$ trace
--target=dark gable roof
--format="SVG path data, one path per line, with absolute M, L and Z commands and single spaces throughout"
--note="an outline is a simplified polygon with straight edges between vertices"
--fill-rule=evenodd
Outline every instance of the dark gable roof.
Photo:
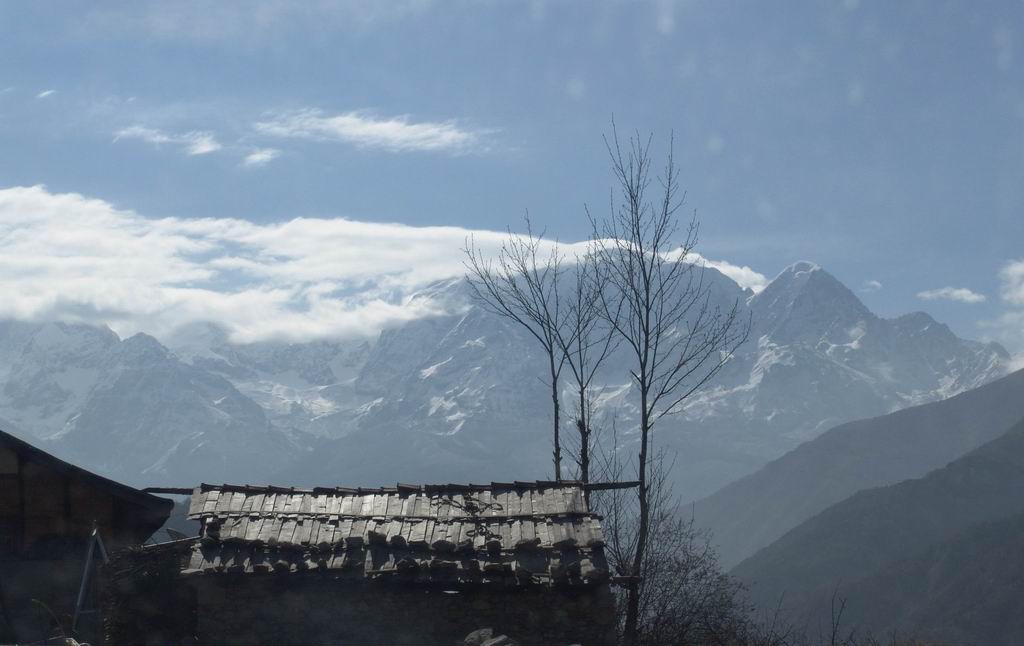
M 371 489 L 331 488 L 301 489 L 203 484 L 194 490 L 188 516 L 203 522 L 202 540 L 196 544 L 184 575 L 200 574 L 322 571 L 358 578 L 393 578 L 419 582 L 588 585 L 608 580 L 600 517 L 588 510 L 580 482 L 500 482 L 487 485 L 407 485 Z
M 0 446 L 5 446 L 19 455 L 22 460 L 44 465 L 70 477 L 81 479 L 96 489 L 127 502 L 144 507 L 154 518 L 162 517 L 153 529 L 153 532 L 160 527 L 169 515 L 174 501 L 150 494 L 96 474 L 60 459 L 0 429 Z

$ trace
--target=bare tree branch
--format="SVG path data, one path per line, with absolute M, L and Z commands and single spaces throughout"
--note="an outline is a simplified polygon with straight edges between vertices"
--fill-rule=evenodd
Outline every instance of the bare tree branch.
M 605 140 L 621 199 L 602 223 L 593 222 L 594 255 L 604 288 L 598 294 L 598 312 L 629 351 L 632 361 L 630 373 L 640 398 L 640 447 L 636 467 L 639 481 L 636 537 L 629 540 L 633 559 L 628 572 L 642 581 L 629 590 L 624 631 L 626 644 L 639 644 L 639 623 L 647 598 L 643 592 L 652 563 L 650 556 L 654 485 L 651 462 L 658 454 L 651 451 L 652 431 L 657 420 L 676 411 L 720 370 L 749 333 L 749 321 L 740 320 L 738 301 L 727 312 L 711 305 L 709 286 L 705 282 L 703 265 L 691 261 L 698 241 L 699 226 L 695 216 L 681 229 L 677 215 L 686 197 L 679 192 L 679 173 L 674 161 L 673 141 L 670 137 L 667 161 L 658 182 L 660 191 L 656 199 L 650 199 L 652 157 L 650 153 L 652 136 L 642 139 L 636 132 L 624 149 L 613 121 L 612 140 Z
M 557 340 L 572 377 L 576 398 L 574 414 L 574 421 L 577 432 L 577 445 L 567 449 L 576 463 L 578 479 L 585 483 L 591 481 L 591 455 L 594 439 L 591 417 L 594 396 L 593 389 L 594 379 L 604 362 L 617 346 L 618 337 L 612 333 L 611 327 L 603 324 L 603 320 L 599 313 L 600 294 L 604 289 L 603 273 L 597 270 L 595 255 L 590 250 L 577 260 L 574 279 L 563 325 L 558 328 Z M 585 495 L 589 498 L 589 490 Z
M 488 311 L 511 320 L 523 327 L 542 347 L 546 356 L 553 411 L 553 459 L 555 479 L 562 480 L 562 457 L 561 453 L 559 379 L 567 358 L 560 343 L 560 329 L 566 317 L 559 295 L 559 283 L 563 273 L 563 255 L 556 241 L 545 255 L 543 232 L 535 235 L 528 214 L 525 219 L 527 235 L 515 235 L 509 229 L 507 239 L 503 242 L 496 259 L 489 259 L 470 236 L 464 248 L 467 279 L 475 299 Z

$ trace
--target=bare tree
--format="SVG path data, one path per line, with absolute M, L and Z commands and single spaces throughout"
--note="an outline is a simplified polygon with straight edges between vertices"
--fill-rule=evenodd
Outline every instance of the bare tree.
M 476 299 L 486 310 L 514 321 L 527 330 L 543 348 L 547 361 L 553 411 L 553 457 L 555 480 L 562 480 L 562 463 L 560 429 L 560 404 L 559 381 L 565 362 L 565 355 L 559 342 L 559 331 L 565 316 L 559 300 L 559 281 L 564 270 L 562 266 L 563 256 L 556 242 L 548 249 L 542 234 L 534 235 L 530 219 L 526 216 L 526 235 L 513 234 L 510 230 L 495 259 L 490 258 L 469 239 L 465 247 L 467 278 Z
M 647 194 L 651 186 L 651 136 L 643 141 L 637 132 L 624 152 L 613 124 L 613 141 L 606 141 L 622 203 L 613 205 L 609 217 L 599 224 L 591 215 L 594 231 L 596 263 L 608 287 L 599 293 L 601 315 L 614 330 L 631 357 L 630 375 L 640 398 L 640 448 L 636 466 L 638 475 L 638 515 L 630 575 L 641 578 L 647 562 L 651 538 L 651 444 L 654 425 L 661 417 L 678 411 L 683 403 L 717 373 L 749 333 L 749 320 L 741 320 L 738 301 L 727 311 L 711 303 L 702 263 L 690 262 L 699 237 L 696 216 L 681 230 L 677 216 L 685 197 L 679 194 L 679 180 L 671 144 L 655 201 Z M 624 635 L 626 644 L 636 645 L 644 582 L 638 578 L 628 591 Z
M 649 549 L 645 552 L 641 575 L 645 584 L 640 588 L 637 628 L 633 643 L 644 645 L 677 644 L 727 644 L 734 646 L 749 644 L 780 646 L 785 643 L 785 633 L 774 624 L 763 625 L 752 620 L 742 586 L 722 571 L 708 534 L 695 526 L 692 519 L 681 515 L 671 484 L 672 454 L 661 448 L 650 461 L 648 468 Z M 604 531 L 607 538 L 606 553 L 613 570 L 628 578 L 633 572 L 633 560 L 639 535 L 638 499 L 629 490 L 614 489 L 595 493 L 593 508 L 602 514 Z M 617 430 L 612 423 L 611 446 L 595 453 L 595 473 L 603 480 L 622 481 L 635 458 L 625 458 L 619 447 Z M 630 588 L 620 597 L 620 618 L 624 619 L 628 609 Z
M 567 450 L 576 462 L 579 480 L 585 483 L 591 482 L 591 454 L 594 447 L 594 430 L 592 426 L 593 396 L 592 386 L 598 371 L 608 356 L 616 347 L 616 337 L 600 316 L 600 292 L 604 289 L 603 274 L 597 269 L 595 256 L 589 248 L 587 253 L 577 259 L 572 293 L 567 296 L 569 300 L 563 324 L 557 328 L 559 345 L 571 374 L 576 398 L 573 422 L 577 430 L 578 445 Z M 585 495 L 589 499 L 589 491 L 585 491 Z

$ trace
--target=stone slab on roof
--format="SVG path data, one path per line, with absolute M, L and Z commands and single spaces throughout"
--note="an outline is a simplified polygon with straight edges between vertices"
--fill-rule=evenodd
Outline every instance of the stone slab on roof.
M 330 488 L 300 489 L 238 485 L 202 485 L 193 492 L 189 516 L 202 522 L 202 540 L 196 544 L 184 574 L 329 572 L 361 578 L 393 577 L 411 581 L 440 581 L 468 583 L 502 582 L 507 583 L 590 584 L 607 580 L 608 569 L 603 552 L 604 539 L 599 516 L 589 511 L 580 483 L 540 481 L 467 485 L 407 485 L 372 489 Z

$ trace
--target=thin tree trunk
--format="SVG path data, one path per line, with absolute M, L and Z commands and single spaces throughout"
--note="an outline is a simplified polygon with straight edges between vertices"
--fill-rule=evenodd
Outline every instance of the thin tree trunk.
M 560 429 L 560 408 L 558 388 L 558 373 L 555 367 L 554 351 L 549 352 L 549 359 L 551 375 L 553 411 L 554 419 L 553 424 L 554 446 L 553 457 L 556 481 L 562 481 L 561 462 Z
M 590 483 L 590 472 L 589 437 L 590 433 L 589 420 L 587 416 L 585 389 L 581 387 L 579 393 L 579 414 L 577 422 L 580 439 L 580 452 L 579 456 L 580 476 L 580 480 L 585 484 Z M 590 497 L 588 489 L 584 488 L 584 499 L 589 508 Z
M 533 234 L 528 216 L 526 236 L 516 236 L 509 230 L 508 239 L 503 243 L 495 262 L 474 245 L 471 236 L 464 249 L 468 273 L 467 278 L 475 299 L 489 312 L 507 318 L 521 326 L 542 346 L 548 355 L 553 407 L 553 458 L 556 482 L 562 479 L 560 434 L 559 376 L 565 362 L 560 341 L 560 326 L 565 325 L 565 314 L 560 312 L 559 299 L 559 278 L 563 271 L 561 266 L 563 255 L 555 242 L 547 258 L 542 236 Z
M 643 575 L 657 571 L 658 564 L 646 559 L 652 534 L 652 492 L 662 481 L 649 463 L 650 436 L 657 419 L 680 409 L 684 401 L 712 378 L 749 334 L 749 324 L 735 329 L 739 301 L 725 314 L 711 304 L 710 286 L 703 281 L 703 266 L 687 261 L 697 242 L 698 224 L 695 216 L 685 228 L 680 228 L 676 214 L 685 199 L 678 194 L 678 175 L 671 144 L 663 176 L 658 179 L 663 190 L 656 202 L 648 199 L 647 190 L 651 182 L 650 136 L 645 142 L 636 134 L 624 154 L 613 125 L 613 141 L 606 142 L 623 199 L 619 205 L 613 204 L 611 215 L 600 228 L 595 222 L 593 236 L 599 268 L 603 267 L 603 278 L 610 290 L 597 292 L 604 320 L 628 344 L 634 363 L 631 373 L 640 395 L 640 444 L 638 472 L 639 517 L 635 536 L 627 544 L 633 551 L 621 566 L 635 577 L 627 592 L 624 637 L 627 645 L 636 646 L 641 638 L 641 620 L 646 623 L 654 606 L 647 607 L 645 593 L 653 591 Z
M 641 445 L 639 458 L 638 478 L 639 482 L 638 493 L 640 518 L 632 574 L 637 577 L 641 576 L 647 545 L 649 529 L 649 508 L 647 474 L 647 457 L 650 420 L 647 403 L 648 399 L 648 389 L 641 387 Z M 635 580 L 630 586 L 627 598 L 627 611 L 625 625 L 625 643 L 629 646 L 635 646 L 638 642 L 638 631 L 641 587 L 644 581 Z

